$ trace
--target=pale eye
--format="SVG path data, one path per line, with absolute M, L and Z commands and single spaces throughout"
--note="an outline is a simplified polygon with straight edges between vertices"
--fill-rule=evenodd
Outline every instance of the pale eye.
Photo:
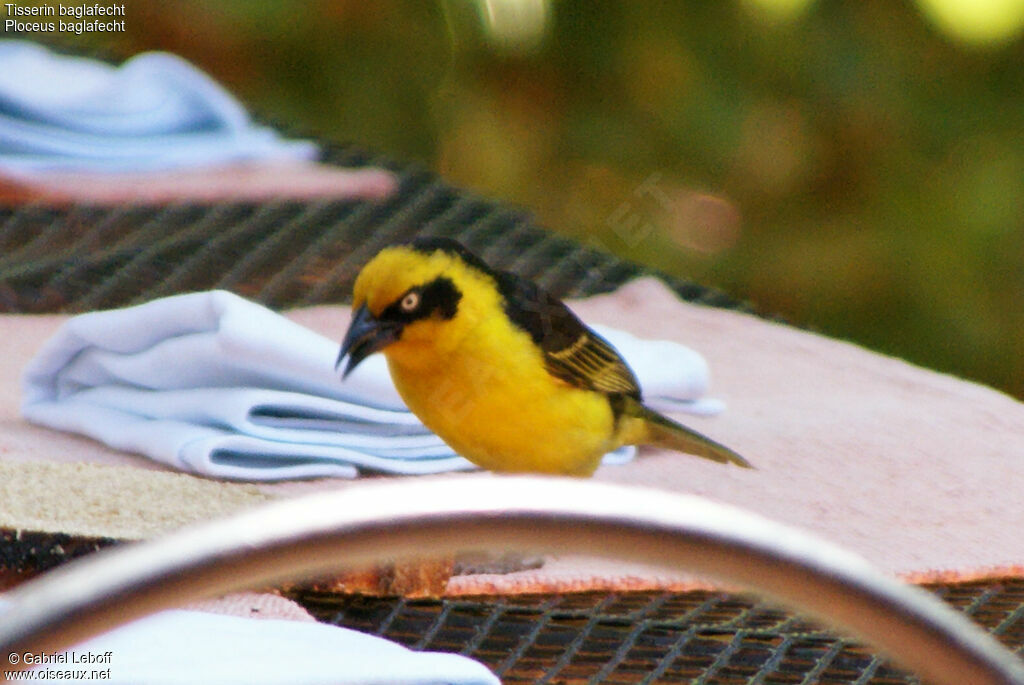
M 420 297 L 419 293 L 413 291 L 406 294 L 402 299 L 400 303 L 400 308 L 405 312 L 412 312 L 417 309 L 420 303 Z

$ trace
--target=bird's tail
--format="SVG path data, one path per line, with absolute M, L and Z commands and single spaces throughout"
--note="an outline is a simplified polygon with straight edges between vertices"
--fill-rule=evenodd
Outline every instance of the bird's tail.
M 643 439 L 637 442 L 679 451 L 698 456 L 721 463 L 732 463 L 745 468 L 754 468 L 745 458 L 729 448 L 636 402 L 633 406 L 629 407 L 628 414 L 639 420 L 642 425 L 640 429 L 644 434 Z

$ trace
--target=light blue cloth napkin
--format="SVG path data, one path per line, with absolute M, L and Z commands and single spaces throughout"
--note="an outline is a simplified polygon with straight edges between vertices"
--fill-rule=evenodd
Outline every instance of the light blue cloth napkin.
M 117 449 L 139 453 L 181 470 L 219 478 L 266 480 L 327 476 L 354 477 L 361 471 L 409 474 L 425 474 L 476 468 L 432 434 L 406 407 L 393 386 L 382 354 L 369 357 L 343 383 L 334 367 L 339 344 L 261 306 L 226 291 L 208 291 L 163 298 L 130 308 L 87 313 L 68 320 L 34 357 L 24 371 L 22 413 L 28 421 L 91 437 Z M 643 341 L 620 331 L 601 327 L 600 331 L 624 356 L 637 373 L 648 404 L 659 409 L 707 414 L 719 411 L 722 403 L 702 398 L 708 386 L 708 366 L 699 354 L 672 341 Z M 636 449 L 627 446 L 607 456 L 605 463 L 622 463 L 631 459 Z
M 285 140 L 274 131 L 254 124 L 241 104 L 213 80 L 184 60 L 169 53 L 144 53 L 117 67 L 91 59 L 63 56 L 26 41 L 0 39 L 0 171 L 21 174 L 54 170 L 130 172 L 160 170 L 254 160 L 306 160 L 316 158 L 318 150 L 312 142 Z
M 321 623 L 271 619 L 253 619 L 182 610 L 172 610 L 154 614 L 87 641 L 66 652 L 67 663 L 42 663 L 34 668 L 55 677 L 32 679 L 34 683 L 102 682 L 124 685 L 193 685 L 200 683 L 237 685 L 499 685 L 499 679 L 480 663 L 459 655 L 433 652 L 415 652 L 388 640 Z M 16 658 L 25 659 L 27 654 L 18 654 Z M 0 614 L 5 609 L 0 599 Z

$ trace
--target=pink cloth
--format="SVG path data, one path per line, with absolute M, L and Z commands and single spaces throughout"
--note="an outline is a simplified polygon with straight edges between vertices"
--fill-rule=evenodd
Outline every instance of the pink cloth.
M 51 205 L 82 203 L 105 205 L 138 204 L 159 204 L 177 202 L 267 201 L 276 199 L 373 200 L 385 198 L 397 189 L 397 181 L 391 172 L 380 169 L 344 169 L 312 162 L 287 161 L 234 164 L 213 168 L 130 173 L 69 171 L 60 171 L 20 175 L 0 175 L 0 200 L 9 203 L 45 202 Z
M 727 401 L 728 411 L 716 418 L 677 417 L 745 455 L 758 470 L 727 467 L 679 454 L 646 449 L 632 464 L 600 468 L 596 479 L 695 494 L 741 507 L 810 532 L 859 553 L 884 570 L 916 583 L 1024 575 L 1024 508 L 1021 504 L 1024 479 L 1024 404 L 988 388 L 920 368 L 846 343 L 738 313 L 682 303 L 658 281 L 641 279 L 612 294 L 573 303 L 573 307 L 587 322 L 612 325 L 644 337 L 673 339 L 692 347 L 707 357 L 713 376 L 712 395 Z M 8 350 L 0 367 L 0 461 L 88 461 L 139 469 L 163 469 L 140 457 L 118 453 L 90 441 L 26 424 L 17 415 L 17 377 L 24 365 L 63 317 L 0 316 L 0 332 Z M 540 569 L 509 574 L 456 577 L 449 583 L 449 594 L 502 593 L 604 589 L 681 589 L 701 584 L 686 575 L 633 565 L 577 558 L 552 559 Z M 347 326 L 348 311 L 340 307 L 319 307 L 290 313 L 292 319 L 339 340 Z M 255 486 L 264 492 L 281 497 L 333 488 L 359 487 L 363 481 L 320 480 Z

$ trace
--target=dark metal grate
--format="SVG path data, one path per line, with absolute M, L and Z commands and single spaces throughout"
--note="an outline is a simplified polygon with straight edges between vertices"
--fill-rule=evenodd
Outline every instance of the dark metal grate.
M 0 312 L 76 312 L 123 306 L 185 291 L 224 288 L 276 308 L 346 301 L 359 268 L 384 245 L 430 234 L 454 236 L 496 266 L 530 277 L 560 297 L 580 296 L 609 291 L 646 271 L 639 267 L 538 228 L 529 214 L 454 188 L 430 172 L 414 167 L 400 168 L 384 159 L 375 159 L 354 148 L 334 148 L 328 160 L 349 167 L 372 165 L 393 169 L 400 179 L 399 191 L 382 203 L 339 201 L 148 205 L 54 207 L 38 205 L 0 207 Z M 733 304 L 721 294 L 689 283 L 671 282 L 685 298 L 720 305 Z
M 753 598 L 716 592 L 648 593 L 631 592 L 414 600 L 305 593 L 294 597 L 323 621 L 383 636 L 415 649 L 462 653 L 485 663 L 507 683 L 621 684 L 658 683 L 786 684 L 817 683 L 856 685 L 890 685 L 916 683 L 920 680 L 877 657 L 854 640 L 838 637 L 820 626 Z M 993 633 L 1000 641 L 1019 653 L 1024 652 L 1024 579 L 927 587 Z

